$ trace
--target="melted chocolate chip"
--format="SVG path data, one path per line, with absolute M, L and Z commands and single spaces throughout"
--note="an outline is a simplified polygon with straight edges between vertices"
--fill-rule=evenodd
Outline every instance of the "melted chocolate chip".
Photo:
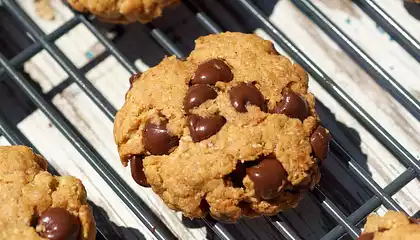
M 309 113 L 307 104 L 304 98 L 298 94 L 294 92 L 289 92 L 285 94 L 283 99 L 280 103 L 274 110 L 275 113 L 284 114 L 289 117 L 294 118 L 298 118 L 303 121 L 307 116 L 308 118 Z
M 150 185 L 147 181 L 147 179 L 143 170 L 143 160 L 141 156 L 133 156 L 130 160 L 130 165 L 132 177 L 135 181 L 138 184 L 144 187 L 150 187 Z
M 420 218 L 411 218 L 409 219 L 411 223 L 416 224 L 420 224 Z
M 373 240 L 374 238 L 374 233 L 363 233 L 365 234 L 361 234 L 357 240 Z
M 331 135 L 328 133 L 326 129 L 320 126 L 314 131 L 314 132 L 311 136 L 310 141 L 315 157 L 316 157 L 322 160 L 325 159 L 329 150 L 329 143 L 332 139 Z
M 184 108 L 187 113 L 190 109 L 191 109 L 200 105 L 206 101 L 212 99 L 216 99 L 217 95 L 216 91 L 211 87 L 208 85 L 198 84 L 191 87 L 190 87 L 184 100 Z
M 126 99 L 127 97 L 128 92 L 132 89 L 133 85 L 134 82 L 140 77 L 142 73 L 137 73 L 133 75 L 129 78 L 129 80 L 130 86 L 128 90 L 125 95 Z
M 202 199 L 199 206 L 202 211 L 205 215 L 209 212 L 210 206 L 206 200 L 204 199 Z
M 231 103 L 235 109 L 239 112 L 247 112 L 246 105 L 249 104 L 259 106 L 262 111 L 266 111 L 266 107 L 265 100 L 263 96 L 259 90 L 252 84 L 248 84 L 244 82 L 240 83 L 234 87 L 229 91 L 230 99 Z
M 238 187 L 236 188 L 244 187 L 243 182 L 243 180 L 246 175 L 246 167 L 244 163 L 240 162 L 239 161 L 236 165 L 235 169 L 228 175 L 226 176 L 228 181 L 229 181 L 232 183 L 233 187 Z
M 143 74 L 139 72 L 140 73 L 136 73 L 129 78 L 129 81 L 131 87 L 132 85 L 132 84 Z
M 217 59 L 213 59 L 199 65 L 191 81 L 192 84 L 214 84 L 219 81 L 224 82 L 228 82 L 230 81 L 234 78 L 230 69 L 222 60 Z
M 286 183 L 287 179 L 287 173 L 280 162 L 274 158 L 265 158 L 257 165 L 246 169 L 247 174 L 252 181 L 253 181 L 256 195 L 262 198 L 267 200 L 272 199 L 278 196 L 281 192 L 280 187 Z
M 36 228 L 39 232 L 38 233 L 41 237 L 53 240 L 75 240 L 79 238 L 80 230 L 80 223 L 79 219 L 66 210 L 61 208 L 50 208 L 42 213 L 38 219 Z
M 193 142 L 198 142 L 208 138 L 212 136 L 218 132 L 223 126 L 226 122 L 225 118 L 221 116 L 216 115 L 206 118 L 196 115 L 190 115 L 188 118 L 188 124 L 190 132 Z
M 132 89 L 133 85 L 133 84 L 137 79 L 138 81 L 138 78 L 143 74 L 141 73 L 137 73 L 133 75 L 129 78 L 129 80 L 130 86 L 128 91 Z
M 174 136 L 170 133 L 166 127 L 167 121 L 162 121 L 158 126 L 150 122 L 147 122 L 143 131 L 143 140 L 145 149 L 154 155 L 163 155 L 168 154 L 178 145 L 179 139 L 178 137 Z

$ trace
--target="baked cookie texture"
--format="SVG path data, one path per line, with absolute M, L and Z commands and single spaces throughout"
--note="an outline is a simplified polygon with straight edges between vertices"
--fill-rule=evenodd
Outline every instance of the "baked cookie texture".
M 151 186 L 170 208 L 182 211 L 186 217 L 203 217 L 209 211 L 214 218 L 226 221 L 234 221 L 242 216 L 252 217 L 267 214 L 271 215 L 296 206 L 306 190 L 313 188 L 320 180 L 319 163 L 326 155 L 331 138 L 327 130 L 319 126 L 319 119 L 315 111 L 314 96 L 308 92 L 308 77 L 302 67 L 277 53 L 272 43 L 251 34 L 226 32 L 221 34 L 205 36 L 196 40 L 196 47 L 185 61 L 170 57 L 166 58 L 158 65 L 141 74 L 133 75 L 130 80 L 131 86 L 122 109 L 117 114 L 114 127 L 115 139 L 123 166 L 130 163 L 133 179 L 142 186 Z
M 389 211 L 382 217 L 375 214 L 368 216 L 367 221 L 364 227 L 364 230 L 362 234 L 359 238 L 359 240 L 415 240 L 420 239 L 420 226 L 418 220 L 409 219 L 404 213 L 393 211 Z
M 82 12 L 89 12 L 95 15 L 102 20 L 105 21 L 117 23 L 129 23 L 138 21 L 144 23 L 150 22 L 154 18 L 160 17 L 164 8 L 180 1 L 181 0 L 67 0 L 70 5 L 76 10 Z
M 95 240 L 96 231 L 94 219 L 90 208 L 87 203 L 86 194 L 85 189 L 80 180 L 70 176 L 53 176 L 46 171 L 47 167 L 47 161 L 41 156 L 34 153 L 30 148 L 22 146 L 0 146 L 0 238 L 5 240 L 16 239 L 36 240 L 41 239 Z

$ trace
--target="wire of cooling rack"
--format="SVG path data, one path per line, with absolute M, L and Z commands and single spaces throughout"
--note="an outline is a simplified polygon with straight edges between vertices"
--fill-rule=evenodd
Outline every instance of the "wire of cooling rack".
M 351 57 L 369 74 L 379 83 L 379 85 L 385 89 L 407 109 L 416 119 L 420 121 L 420 102 L 405 89 L 388 73 L 381 67 L 369 56 L 353 41 L 330 20 L 309 0 L 292 0 L 293 3 L 315 23 L 329 36 Z
M 80 13 L 47 36 L 13 0 L 0 0 L 7 9 L 24 27 L 36 41 L 9 61 L 0 53 L 0 74 L 7 73 L 11 81 L 21 89 L 79 151 L 99 174 L 143 223 L 157 239 L 175 239 L 173 235 L 132 190 L 87 142 L 81 134 L 48 102 L 13 68 L 22 64 L 43 49 L 47 50 L 72 79 L 103 112 L 109 119 L 113 121 L 116 110 L 54 44 L 57 39 L 80 23 L 84 24 L 126 70 L 132 74 L 139 70 L 83 15 Z M 337 239 L 347 233 L 355 239 L 360 233 L 360 229 L 355 225 L 382 204 L 389 209 L 402 211 L 401 207 L 390 197 L 412 180 L 420 175 L 419 163 L 412 155 L 310 59 L 279 29 L 275 27 L 255 4 L 248 0 L 235 0 L 235 3 L 252 16 L 255 20 L 294 60 L 305 68 L 318 83 L 346 109 L 408 169 L 383 189 L 373 180 L 339 141 L 332 141 L 331 146 L 332 154 L 346 156 L 350 171 L 375 195 L 347 217 L 319 187 L 315 188 L 310 194 L 330 216 L 339 223 L 321 239 Z M 355 58 L 356 62 L 368 72 L 418 119 L 420 115 L 418 102 L 388 74 L 375 63 L 336 26 L 307 0 L 293 0 L 295 4 L 348 53 Z M 359 1 L 363 3 L 369 3 L 369 8 L 366 12 L 378 21 L 387 21 L 387 30 L 393 33 L 407 51 L 418 59 L 418 42 L 413 38 L 371 0 Z M 210 33 L 218 33 L 226 30 L 201 9 L 199 1 L 184 0 L 183 4 L 195 15 L 199 23 Z M 150 34 L 163 49 L 181 59 L 187 56 L 160 30 L 151 23 L 146 25 Z M 271 217 L 264 217 L 287 239 L 300 239 L 299 235 L 290 225 L 283 214 Z M 0 115 L 0 132 L 13 144 L 30 144 L 16 127 L 12 126 Z M 210 219 L 202 219 L 221 239 L 235 239 L 221 224 Z
M 379 25 L 386 31 L 409 53 L 418 61 L 420 62 L 420 42 L 418 41 L 410 34 L 397 22 L 388 14 L 373 0 L 358 0 L 354 2 L 364 11 Z

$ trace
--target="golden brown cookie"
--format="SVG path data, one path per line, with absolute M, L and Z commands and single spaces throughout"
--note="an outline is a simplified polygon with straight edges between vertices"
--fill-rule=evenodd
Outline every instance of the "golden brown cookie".
M 130 162 L 133 178 L 142 186 L 151 186 L 170 208 L 181 211 L 188 217 L 202 217 L 209 211 L 214 218 L 232 222 L 243 215 L 251 217 L 266 214 L 271 215 L 296 206 L 305 191 L 312 188 L 320 181 L 319 162 L 326 156 L 331 138 L 327 130 L 319 126 L 319 119 L 315 111 L 314 96 L 308 92 L 308 77 L 303 69 L 275 51 L 273 44 L 255 35 L 229 32 L 198 38 L 195 48 L 186 61 L 179 60 L 174 57 L 165 58 L 161 63 L 142 74 L 137 74 L 130 79 L 132 85 L 126 96 L 125 104 L 115 117 L 114 134 L 123 166 Z
M 181 0 L 67 0 L 70 5 L 79 12 L 89 12 L 97 16 L 102 20 L 117 23 L 129 23 L 137 21 L 144 23 L 151 21 L 154 18 L 160 17 L 164 8 L 180 1 Z
M 70 176 L 53 176 L 46 171 L 47 167 L 47 161 L 41 156 L 34 153 L 30 148 L 23 146 L 12 146 L 10 147 L 0 146 L 0 239 L 4 240 L 15 239 L 35 240 L 42 239 L 92 240 L 95 239 L 96 231 L 95 224 L 91 209 L 87 204 L 86 193 L 85 189 L 80 180 Z
M 420 239 L 420 226 L 418 222 L 410 219 L 403 213 L 398 212 L 394 211 L 389 211 L 382 217 L 375 214 L 368 216 L 367 221 L 364 228 L 364 232 L 362 234 L 359 238 L 359 240 L 415 240 Z

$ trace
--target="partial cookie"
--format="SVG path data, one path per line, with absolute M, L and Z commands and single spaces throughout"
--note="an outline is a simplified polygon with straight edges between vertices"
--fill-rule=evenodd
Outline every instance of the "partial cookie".
M 30 148 L 22 146 L 14 146 L 8 147 L 0 146 L 0 239 L 21 239 L 30 240 L 45 239 L 88 240 L 92 240 L 96 238 L 96 231 L 95 224 L 91 209 L 87 204 L 86 193 L 85 189 L 80 180 L 70 176 L 53 176 L 46 171 L 47 167 L 47 161 L 41 156 L 34 153 Z
M 154 18 L 160 17 L 164 8 L 180 1 L 180 0 L 107 0 L 98 0 L 94 1 L 90 0 L 67 0 L 72 7 L 78 11 L 83 12 L 89 12 L 97 16 L 102 20 L 117 23 L 128 23 L 138 21 L 144 23 L 151 21 Z
M 305 192 L 320 181 L 319 165 L 326 156 L 331 138 L 327 129 L 320 126 L 313 95 L 308 92 L 308 77 L 303 69 L 275 51 L 273 44 L 252 34 L 232 33 L 231 32 L 198 38 L 195 48 L 186 61 L 179 60 L 174 57 L 165 58 L 160 64 L 130 79 L 132 85 L 126 96 L 125 104 L 116 116 L 114 134 L 123 166 L 130 162 L 133 178 L 142 186 L 151 186 L 170 208 L 181 211 L 188 217 L 203 217 L 208 211 L 215 218 L 227 221 L 234 221 L 242 216 L 254 217 L 264 214 L 272 215 L 286 209 L 295 207 Z
M 420 227 L 419 222 L 414 220 L 410 219 L 403 213 L 393 211 L 389 211 L 382 217 L 375 214 L 368 216 L 362 235 L 357 239 L 360 240 L 415 240 L 420 239 Z

